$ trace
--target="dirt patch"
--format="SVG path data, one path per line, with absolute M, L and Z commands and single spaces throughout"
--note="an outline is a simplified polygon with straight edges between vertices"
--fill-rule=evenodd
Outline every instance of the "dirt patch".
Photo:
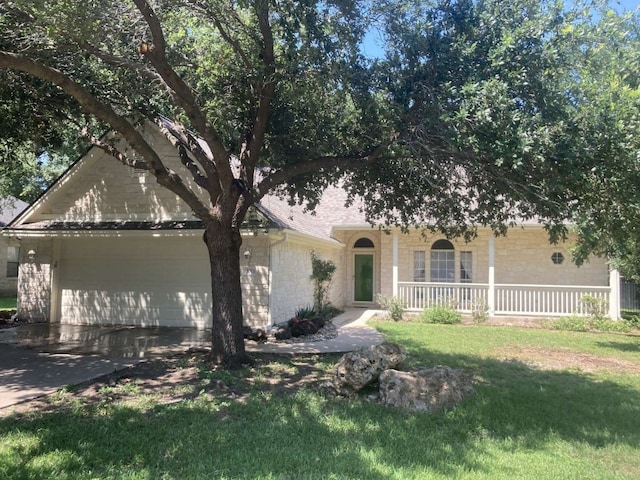
M 299 355 L 291 356 L 271 354 L 254 354 L 255 366 L 237 371 L 228 371 L 207 362 L 207 351 L 197 351 L 173 356 L 168 358 L 148 361 L 109 374 L 56 393 L 0 410 L 0 416 L 55 412 L 76 405 L 96 406 L 119 402 L 142 402 L 150 398 L 157 404 L 169 404 L 204 396 L 221 400 L 227 399 L 241 401 L 249 394 L 256 391 L 272 393 L 276 395 L 291 395 L 303 388 L 315 388 L 328 379 L 327 366 L 335 359 L 329 355 L 329 363 L 319 362 L 319 355 Z
M 587 373 L 608 372 L 618 374 L 631 373 L 640 374 L 640 364 L 634 362 L 608 357 L 599 356 L 586 353 L 579 353 L 569 349 L 553 349 L 515 345 L 502 348 L 495 356 L 505 362 L 519 362 L 533 368 L 545 370 L 577 370 Z

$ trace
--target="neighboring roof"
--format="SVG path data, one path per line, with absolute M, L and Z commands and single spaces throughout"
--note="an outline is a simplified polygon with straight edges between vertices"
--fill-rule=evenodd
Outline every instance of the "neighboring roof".
M 0 200 L 0 228 L 4 227 L 10 223 L 18 214 L 28 207 L 27 203 L 13 197 L 8 197 Z

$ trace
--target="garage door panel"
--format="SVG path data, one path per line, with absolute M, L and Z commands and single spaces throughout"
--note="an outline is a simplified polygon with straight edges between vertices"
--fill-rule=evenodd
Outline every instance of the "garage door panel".
M 61 322 L 65 323 L 152 326 L 195 326 L 201 328 L 210 326 L 211 305 L 209 264 L 205 246 L 199 238 L 177 238 L 135 239 L 71 239 L 62 243 L 59 276 Z

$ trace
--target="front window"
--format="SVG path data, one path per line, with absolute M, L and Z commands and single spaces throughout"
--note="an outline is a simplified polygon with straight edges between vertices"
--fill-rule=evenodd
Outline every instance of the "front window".
M 426 260 L 424 251 L 414 251 L 414 274 L 413 278 L 414 282 L 426 282 L 426 263 L 425 265 Z
M 455 282 L 455 252 L 451 243 L 447 240 L 438 240 L 432 245 L 430 259 L 430 282 L 444 282 L 451 283 Z
M 460 283 L 472 283 L 472 251 L 461 251 L 460 254 Z
M 20 251 L 19 247 L 15 247 L 9 246 L 7 253 L 7 277 L 14 278 L 18 277 L 19 263 Z

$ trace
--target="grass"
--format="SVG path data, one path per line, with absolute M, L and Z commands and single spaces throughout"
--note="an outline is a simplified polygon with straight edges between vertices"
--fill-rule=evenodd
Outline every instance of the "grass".
M 310 389 L 272 392 L 262 387 L 275 376 L 294 376 L 296 364 L 288 358 L 265 366 L 261 372 L 254 372 L 247 394 L 234 400 L 233 393 L 248 372 L 212 372 L 201 366 L 202 381 L 223 381 L 230 393 L 224 396 L 201 395 L 177 403 L 162 404 L 149 397 L 140 402 L 63 402 L 56 411 L 0 418 L 0 478 L 113 479 L 394 479 L 640 479 L 640 373 L 640 336 L 475 326 L 380 322 L 375 324 L 389 340 L 403 345 L 409 354 L 408 365 L 444 364 L 469 370 L 476 379 L 476 393 L 453 410 L 437 415 L 409 415 L 361 399 L 347 400 L 327 398 Z M 590 374 L 577 368 L 545 370 L 505 358 L 505 353 L 532 350 L 560 351 L 572 357 L 609 359 L 624 365 L 635 365 L 636 371 L 600 370 Z M 337 357 L 318 359 L 317 370 L 328 371 Z
M 16 309 L 17 301 L 16 297 L 0 297 L 0 310 L 12 310 Z

